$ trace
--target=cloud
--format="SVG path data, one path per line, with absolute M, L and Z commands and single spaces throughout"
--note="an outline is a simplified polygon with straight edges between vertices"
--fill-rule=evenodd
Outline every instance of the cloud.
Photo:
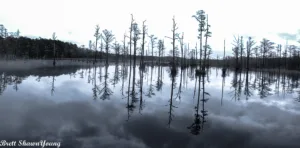
M 277 35 L 283 39 L 289 40 L 292 41 L 297 41 L 297 34 L 283 33 L 278 33 Z

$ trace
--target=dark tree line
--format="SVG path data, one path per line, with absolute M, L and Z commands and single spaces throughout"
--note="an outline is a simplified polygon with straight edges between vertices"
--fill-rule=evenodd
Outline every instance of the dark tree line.
M 3 58 L 10 59 L 23 57 L 33 59 L 50 59 L 54 58 L 54 55 L 58 58 L 84 58 L 88 57 L 92 58 L 92 56 L 94 52 L 91 50 L 80 47 L 73 43 L 67 42 L 65 42 L 58 40 L 53 41 L 52 39 L 46 39 L 42 38 L 34 39 L 26 37 L 19 37 L 19 38 L 9 36 L 11 37 L 5 37 L 7 38 L 0 37 L 0 54 Z M 55 45 L 55 55 L 54 53 L 53 55 L 53 51 Z

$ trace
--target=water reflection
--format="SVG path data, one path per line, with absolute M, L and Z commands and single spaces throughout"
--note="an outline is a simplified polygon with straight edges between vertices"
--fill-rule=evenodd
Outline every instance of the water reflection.
M 169 108 L 168 115 L 169 113 L 168 120 L 168 126 L 171 127 L 171 123 L 173 119 L 174 115 L 173 114 L 173 108 L 179 108 L 177 107 L 173 104 L 174 89 L 176 88 L 176 83 L 175 78 L 177 75 L 177 71 L 176 69 L 174 73 L 172 70 L 172 69 L 171 67 L 169 71 L 168 71 L 171 78 L 171 85 L 170 98 L 168 102 L 169 102 Z M 175 98 L 175 99 L 179 97 L 178 96 L 180 95 L 180 92 L 178 92 Z
M 112 65 L 106 64 L 100 67 L 64 67 L 48 68 L 22 72 L 18 71 L 2 72 L 0 78 L 0 110 L 9 114 L 4 122 L 0 124 L 0 128 L 5 135 L 0 135 L 1 139 L 28 138 L 35 138 L 39 135 L 45 136 L 50 132 L 54 138 L 59 138 L 65 141 L 75 141 L 84 145 L 89 141 L 83 142 L 79 139 L 83 137 L 104 137 L 114 133 L 113 139 L 117 138 L 126 141 L 135 141 L 127 147 L 197 147 L 205 145 L 212 147 L 226 147 L 227 143 L 231 143 L 230 147 L 283 147 L 299 147 L 297 140 L 300 130 L 298 126 L 300 114 L 299 104 L 300 100 L 299 75 L 291 73 L 261 72 L 247 71 L 227 71 L 223 73 L 221 69 L 209 69 L 207 75 L 195 76 L 195 68 L 182 68 L 173 73 L 169 67 L 153 66 L 137 69 L 135 64 L 121 63 L 116 62 Z M 18 129 L 20 134 L 8 134 L 12 131 L 8 125 Z M 172 141 L 180 140 L 182 144 L 172 145 Z M 150 133 L 155 133 L 158 137 L 146 136 Z M 51 131 L 49 127 L 54 127 L 58 131 Z M 52 120 L 45 119 L 44 114 Z M 290 134 L 289 138 L 281 136 Z M 275 140 L 269 140 L 270 135 Z M 72 111 L 78 109 L 80 113 Z M 227 137 L 221 136 L 225 132 Z M 36 119 L 30 118 L 33 114 Z M 200 136 L 197 140 L 194 135 Z M 91 100 L 90 105 L 85 104 Z M 8 121 L 15 124 L 10 125 Z M 259 137 L 256 132 L 261 133 Z M 165 127 L 167 122 L 168 128 Z

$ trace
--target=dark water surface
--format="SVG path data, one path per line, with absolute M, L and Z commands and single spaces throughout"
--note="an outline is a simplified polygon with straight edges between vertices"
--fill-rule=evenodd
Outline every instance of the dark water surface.
M 179 70 L 176 77 L 172 77 L 168 67 L 146 67 L 145 71 L 140 71 L 138 67 L 134 70 L 128 66 L 118 65 L 111 65 L 107 67 L 70 67 L 39 69 L 28 71 L 2 72 L 0 79 L 0 120 L 0 140 L 37 140 L 62 141 L 62 147 L 79 148 L 125 147 L 132 148 L 198 148 L 202 147 L 209 148 L 300 148 L 300 101 L 299 76 L 294 74 L 285 74 L 249 72 L 237 73 L 229 72 L 223 77 L 220 69 L 211 68 L 205 77 L 196 77 L 193 69 Z M 199 94 L 199 84 L 201 88 Z

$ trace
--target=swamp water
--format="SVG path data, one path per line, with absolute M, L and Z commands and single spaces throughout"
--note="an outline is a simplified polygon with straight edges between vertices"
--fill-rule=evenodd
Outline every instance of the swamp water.
M 145 147 L 158 148 L 196 148 L 201 147 L 216 148 L 273 147 L 300 148 L 300 99 L 299 76 L 294 74 L 281 74 L 266 72 L 249 72 L 237 73 L 229 71 L 224 76 L 221 69 L 211 68 L 205 77 L 195 77 L 195 69 L 190 68 L 183 70 L 178 69 L 176 76 L 172 75 L 168 67 L 146 67 L 142 72 L 137 65 L 136 69 L 121 64 L 98 67 L 69 67 L 41 68 L 29 71 L 12 71 L 2 72 L 0 78 L 0 120 L 0 139 L 37 141 L 41 140 L 56 141 L 61 141 L 61 147 L 120 147 L 141 148 Z

